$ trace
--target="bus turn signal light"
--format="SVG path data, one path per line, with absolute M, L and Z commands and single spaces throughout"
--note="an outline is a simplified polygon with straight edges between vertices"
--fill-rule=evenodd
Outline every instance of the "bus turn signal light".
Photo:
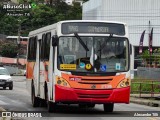
M 59 77 L 58 77 L 56 81 L 56 84 L 62 86 L 66 87 L 70 87 L 69 83 L 64 79 Z
M 130 86 L 130 79 L 127 78 L 123 80 L 118 84 L 117 88 L 121 88 Z

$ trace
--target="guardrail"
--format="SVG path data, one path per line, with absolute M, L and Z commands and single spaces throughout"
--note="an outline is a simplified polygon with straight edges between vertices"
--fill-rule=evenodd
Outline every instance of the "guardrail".
M 139 94 L 139 97 L 142 97 L 142 94 L 146 94 L 150 97 L 154 97 L 155 94 L 159 94 L 160 97 L 160 80 L 154 80 L 140 79 L 135 79 L 131 81 L 131 91 L 132 95 L 134 93 Z

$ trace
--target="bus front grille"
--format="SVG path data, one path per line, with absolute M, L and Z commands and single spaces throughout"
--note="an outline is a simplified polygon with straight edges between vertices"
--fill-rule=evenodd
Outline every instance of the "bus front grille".
M 78 81 L 78 83 L 85 84 L 109 84 L 112 80 L 112 78 L 106 78 L 108 79 L 101 78 L 97 79 L 91 78 L 93 79 L 83 78 L 82 77 L 81 81 Z

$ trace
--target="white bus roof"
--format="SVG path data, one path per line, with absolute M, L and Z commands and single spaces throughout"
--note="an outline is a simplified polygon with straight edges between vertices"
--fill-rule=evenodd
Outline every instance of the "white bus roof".
M 42 33 L 48 31 L 49 31 L 56 28 L 57 25 L 60 24 L 67 22 L 99 22 L 112 23 L 122 24 L 126 25 L 126 23 L 113 21 L 109 21 L 97 20 L 65 20 L 67 21 L 62 21 L 49 25 L 35 30 L 30 32 L 29 35 L 30 36 L 34 35 L 38 33 Z

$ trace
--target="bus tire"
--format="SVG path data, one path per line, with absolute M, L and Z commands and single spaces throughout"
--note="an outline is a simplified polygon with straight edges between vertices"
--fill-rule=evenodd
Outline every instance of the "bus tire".
M 79 108 L 87 108 L 88 107 L 87 104 L 80 103 L 78 104 Z
M 46 102 L 48 103 L 48 107 L 46 108 L 48 108 L 48 112 L 51 113 L 55 113 L 57 108 L 57 107 L 56 103 L 54 103 L 50 101 Z
M 41 101 L 40 106 L 43 107 L 47 107 L 47 102 L 48 98 L 46 97 L 48 97 L 47 93 L 48 93 L 47 85 L 48 84 L 44 83 L 44 94 L 45 98 L 43 99 L 41 99 Z
M 32 106 L 35 107 L 39 107 L 40 103 L 40 99 L 39 98 L 35 96 L 35 88 L 33 84 L 32 85 L 31 94 Z
M 105 103 L 107 104 L 103 104 L 104 110 L 104 112 L 113 112 L 114 104 L 112 103 Z
M 47 100 L 45 100 L 47 103 L 47 108 L 49 113 L 53 113 L 54 112 L 55 114 L 57 107 L 56 103 L 49 101 L 48 90 L 47 86 L 46 88 L 45 91 L 46 89 L 45 94 L 45 99 Z
M 95 106 L 95 104 L 87 104 L 87 107 L 92 108 L 96 107 Z

